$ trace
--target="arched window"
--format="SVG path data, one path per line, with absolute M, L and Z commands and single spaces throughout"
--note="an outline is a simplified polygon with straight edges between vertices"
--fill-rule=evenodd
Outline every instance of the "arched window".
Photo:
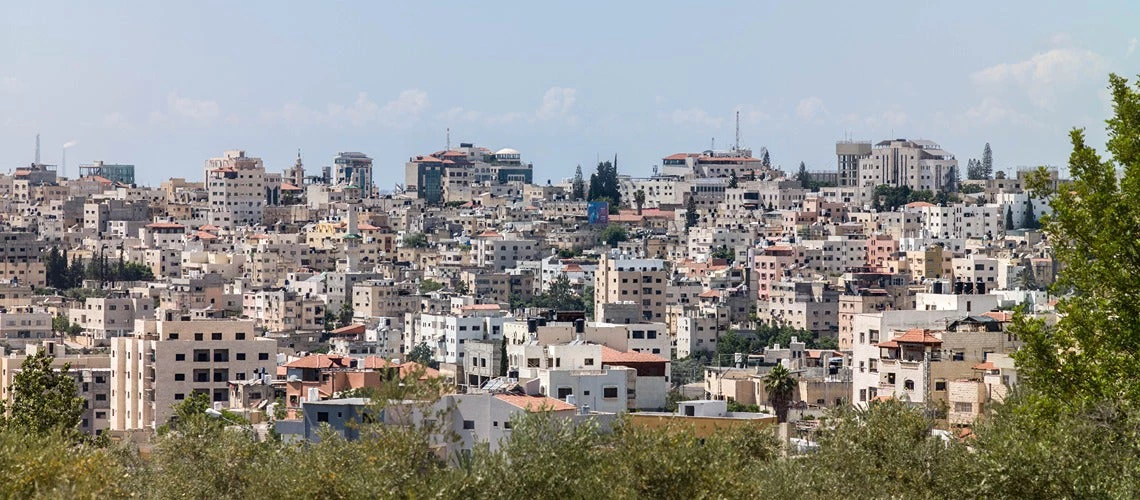
M 904 389 L 909 390 L 914 390 L 914 381 L 909 379 L 904 381 Z

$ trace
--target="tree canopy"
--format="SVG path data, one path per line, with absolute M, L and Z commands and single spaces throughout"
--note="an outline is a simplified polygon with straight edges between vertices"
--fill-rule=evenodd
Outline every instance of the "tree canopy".
M 56 433 L 70 434 L 76 432 L 84 407 L 84 400 L 77 395 L 74 378 L 69 374 L 70 363 L 65 363 L 58 372 L 52 365 L 55 358 L 42 350 L 33 355 L 25 358 L 18 373 L 12 378 L 10 405 L 0 401 L 0 422 L 3 426 L 37 434 Z M 9 413 L 6 417 L 2 414 L 5 410 Z

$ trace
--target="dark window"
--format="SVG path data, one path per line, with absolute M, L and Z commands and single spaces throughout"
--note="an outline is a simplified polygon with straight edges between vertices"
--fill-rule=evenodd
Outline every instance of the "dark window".
M 223 340 L 222 339 L 222 333 L 218 332 L 215 332 L 211 334 L 211 339 L 217 341 Z
M 566 387 L 561 387 L 557 389 L 557 399 L 565 399 L 569 396 L 573 394 L 573 389 Z
M 185 379 L 185 374 L 181 373 L 178 373 L 174 375 L 174 380 L 177 381 L 184 381 Z
M 229 353 L 227 349 L 215 349 L 213 352 L 213 358 L 214 362 L 229 362 Z
M 258 360 L 264 361 L 269 359 L 269 354 L 267 353 L 259 353 L 258 356 Z
M 182 393 L 177 393 L 174 395 L 174 399 L 177 400 L 183 400 L 185 397 L 186 396 Z
M 175 360 L 178 361 L 185 361 L 185 354 L 181 353 L 179 353 L 175 355 Z
M 237 361 L 242 361 L 246 360 L 246 354 L 244 353 L 236 353 L 235 356 Z
M 618 387 L 604 387 L 603 390 L 603 398 L 609 399 L 618 397 Z
M 329 416 L 328 412 L 317 412 L 317 422 L 328 422 L 329 420 Z
M 463 429 L 466 430 L 471 430 L 475 429 L 475 421 L 471 420 L 464 420 L 463 423 Z
M 179 336 L 179 334 L 177 333 L 172 333 L 168 335 L 168 339 L 171 340 L 178 340 Z
M 236 340 L 245 340 L 246 336 L 246 333 L 244 332 L 239 332 L 237 333 L 236 334 Z
M 203 339 L 203 333 L 195 333 L 194 336 L 194 340 L 197 341 L 202 341 Z
M 206 349 L 197 349 L 193 351 L 194 361 L 197 362 L 210 362 L 210 351 Z

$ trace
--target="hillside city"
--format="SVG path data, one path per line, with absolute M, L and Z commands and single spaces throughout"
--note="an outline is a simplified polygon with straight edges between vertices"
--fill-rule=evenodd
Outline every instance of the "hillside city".
M 179 406 L 199 397 L 212 411 L 288 441 L 318 441 L 324 425 L 351 441 L 360 434 L 353 424 L 372 418 L 370 395 L 411 375 L 444 384 L 435 406 L 455 409 L 443 427 L 460 436 L 435 450 L 444 458 L 468 454 L 481 443 L 496 448 L 516 415 L 538 412 L 606 427 L 621 417 L 651 429 L 668 422 L 692 424 L 701 437 L 725 426 L 772 426 L 795 453 L 817 449 L 813 433 L 828 410 L 893 399 L 929 412 L 936 432 L 962 437 L 1019 383 L 1012 355 L 1022 342 L 1008 330 L 1016 310 L 1053 322 L 1055 297 L 1046 292 L 1058 269 L 1038 218 L 1050 214 L 1049 196 L 1035 196 L 1026 184 L 1029 171 L 997 168 L 989 144 L 963 159 L 927 139 L 836 142 L 834 168 L 823 173 L 770 164 L 768 152 L 740 147 L 664 155 L 650 177 L 625 176 L 616 157 L 559 182 L 535 183 L 541 170 L 516 149 L 467 143 L 410 155 L 394 193 L 377 187 L 371 157 L 350 151 L 315 162 L 298 154 L 293 165 L 268 166 L 252 152 L 231 149 L 204 161 L 200 178 L 171 178 L 155 188 L 135 183 L 135 166 L 94 162 L 70 178 L 38 161 L 0 176 L 0 197 L 5 207 L 0 290 L 0 390 L 7 401 L 26 358 L 46 355 L 73 378 L 84 407 L 78 425 L 83 433 L 143 445 L 176 418 Z M 1067 182 L 1052 168 L 1047 176 L 1054 185 Z

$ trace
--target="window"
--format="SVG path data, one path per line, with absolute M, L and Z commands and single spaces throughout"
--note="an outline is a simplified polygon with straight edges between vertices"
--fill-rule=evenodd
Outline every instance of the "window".
M 914 390 L 915 385 L 913 380 L 908 379 L 904 381 L 904 389 L 909 390 Z
M 615 386 L 603 387 L 603 399 L 616 399 L 618 396 L 618 388 Z
M 185 361 L 185 354 L 181 353 L 179 353 L 175 355 L 175 360 L 178 361 Z
M 559 387 L 557 390 L 557 399 L 564 400 L 569 396 L 573 394 L 573 389 L 569 387 Z
M 222 333 L 218 332 L 215 332 L 211 334 L 211 339 L 215 341 L 219 341 L 222 340 Z
M 972 403 L 966 402 L 954 402 L 954 411 L 960 413 L 970 413 L 973 411 L 973 407 Z
M 891 385 L 895 385 L 895 374 L 893 373 L 887 373 L 887 383 Z
M 177 381 L 184 381 L 185 379 L 185 374 L 181 373 L 178 373 L 174 375 L 174 380 Z
M 945 381 L 936 381 L 935 384 L 935 391 L 944 391 L 947 389 L 947 385 Z
M 329 420 L 329 413 L 327 412 L 317 412 L 317 422 L 326 422 L 326 424 Z
M 246 336 L 246 332 L 237 332 L 235 335 L 236 340 L 245 340 Z
M 463 423 L 463 429 L 466 430 L 471 430 L 475 429 L 475 421 L 471 420 L 464 420 Z
M 264 352 L 258 354 L 258 360 L 263 361 L 268 360 L 269 358 L 269 354 Z
M 107 399 L 107 395 L 105 394 L 96 394 L 95 399 L 97 401 L 106 401 Z
M 229 353 L 227 349 L 215 349 L 213 352 L 213 358 L 214 362 L 229 362 Z
M 236 353 L 235 355 L 235 359 L 239 361 L 243 361 L 246 360 L 246 354 L 244 353 Z
M 193 351 L 194 361 L 197 362 L 209 362 L 210 358 L 209 350 L 205 349 L 197 349 Z
M 202 341 L 203 339 L 203 333 L 195 333 L 194 336 L 194 340 L 197 341 Z
M 171 340 L 178 340 L 179 336 L 179 334 L 177 333 L 172 333 L 168 335 L 168 339 Z

